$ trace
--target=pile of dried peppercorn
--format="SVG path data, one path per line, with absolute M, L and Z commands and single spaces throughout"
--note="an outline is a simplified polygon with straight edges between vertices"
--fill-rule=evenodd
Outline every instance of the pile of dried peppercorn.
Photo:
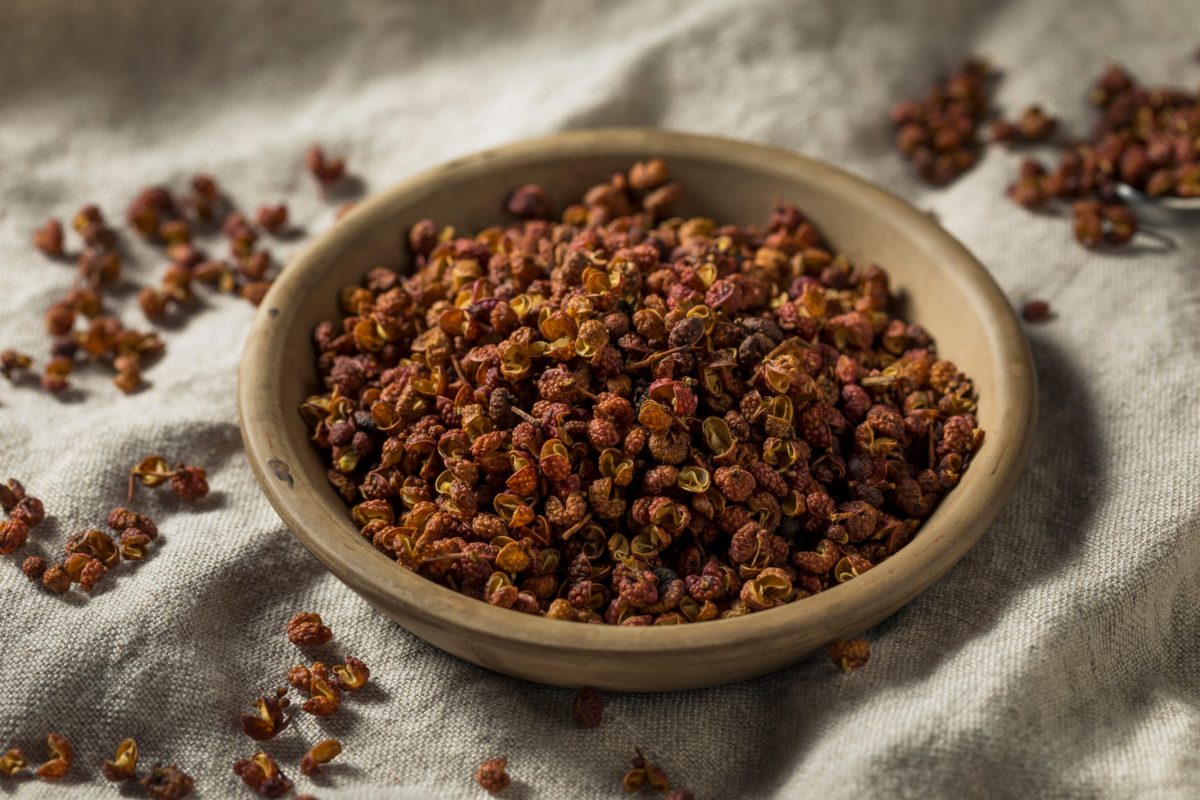
M 781 203 L 762 229 L 670 216 L 682 191 L 656 159 L 614 176 L 556 215 L 548 193 L 530 184 L 511 193 L 506 209 L 518 219 L 466 236 L 423 220 L 410 230 L 411 270 L 376 269 L 340 295 L 345 318 L 321 323 L 313 333 L 323 390 L 301 407 L 316 446 L 329 455 L 328 478 L 349 504 L 363 536 L 400 564 L 466 595 L 497 605 L 557 619 L 632 625 L 681 623 L 731 617 L 784 604 L 852 579 L 902 548 L 959 478 L 982 439 L 972 384 L 953 363 L 938 358 L 928 332 L 891 314 L 887 272 L 833 253 L 797 208 Z

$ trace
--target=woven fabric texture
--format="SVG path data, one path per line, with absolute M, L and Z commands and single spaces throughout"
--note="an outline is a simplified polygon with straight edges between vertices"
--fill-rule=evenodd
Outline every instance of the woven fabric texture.
M 1115 254 L 1078 247 L 1062 215 L 1024 213 L 1003 197 L 1020 155 L 991 146 L 976 169 L 945 190 L 923 188 L 892 149 L 886 112 L 893 100 L 917 95 L 969 53 L 986 55 L 1006 71 L 994 99 L 1008 113 L 1040 101 L 1079 133 L 1087 128 L 1086 88 L 1109 59 L 1124 63 L 1149 83 L 1200 84 L 1200 14 L 1188 0 L 793 3 L 781 0 L 627 3 L 502 2 L 388 3 L 14 0 L 0 11 L 0 344 L 44 356 L 43 310 L 73 283 L 72 266 L 48 261 L 29 244 L 40 222 L 94 201 L 114 220 L 143 184 L 181 185 L 196 171 L 212 172 L 244 208 L 285 199 L 308 234 L 331 225 L 336 206 L 320 198 L 301 166 L 306 146 L 321 141 L 374 191 L 444 160 L 530 136 L 591 126 L 659 126 L 766 142 L 841 165 L 928 208 L 985 263 L 1016 304 L 1033 295 L 1051 301 L 1055 318 L 1029 330 L 1040 382 L 1041 419 L 1034 454 L 1012 499 L 978 546 L 945 579 L 869 634 L 874 654 L 867 668 L 844 676 L 824 657 L 743 685 L 673 694 L 609 696 L 603 727 L 583 730 L 569 717 L 573 693 L 498 676 L 443 654 L 391 623 L 333 578 L 289 535 L 257 488 L 239 442 L 234 374 L 253 310 L 245 301 L 209 295 L 163 332 L 168 348 L 140 394 L 121 396 L 102 369 L 83 369 L 62 398 L 0 380 L 0 466 L 44 500 L 50 516 L 22 553 L 58 554 L 72 531 L 98 525 L 123 498 L 127 468 L 149 452 L 207 467 L 214 493 L 192 508 L 162 489 L 139 497 L 163 532 L 149 561 L 117 570 L 96 594 L 55 597 L 29 586 L 14 555 L 0 562 L 0 746 L 20 745 L 37 761 L 49 730 L 69 737 L 78 762 L 61 788 L 32 780 L 0 781 L 0 796 L 115 798 L 97 770 L 125 735 L 138 738 L 144 763 L 174 761 L 195 776 L 199 798 L 247 796 L 229 765 L 257 748 L 238 731 L 237 716 L 301 657 L 282 632 L 297 609 L 319 610 L 337 633 L 332 651 L 363 657 L 375 675 L 370 689 L 324 723 L 304 715 L 269 747 L 303 790 L 325 798 L 479 798 L 473 770 L 488 755 L 507 754 L 514 783 L 508 798 L 614 798 L 635 746 L 701 798 L 892 797 L 1194 797 L 1200 794 L 1200 434 L 1195 387 L 1200 361 L 1200 257 L 1184 231 L 1173 250 L 1147 239 Z M 124 282 L 108 303 L 130 325 L 142 327 L 135 288 L 158 281 L 163 258 L 131 241 Z M 327 735 L 343 739 L 345 752 L 317 783 L 294 769 L 306 746 Z

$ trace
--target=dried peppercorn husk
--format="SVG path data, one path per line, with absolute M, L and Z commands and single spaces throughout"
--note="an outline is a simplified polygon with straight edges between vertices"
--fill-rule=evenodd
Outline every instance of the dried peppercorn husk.
M 101 772 L 106 779 L 113 782 L 120 782 L 135 778 L 138 758 L 138 747 L 136 741 L 131 738 L 126 738 L 118 745 L 114 759 L 102 761 Z
M 306 153 L 305 160 L 306 168 L 320 184 L 322 188 L 343 178 L 345 174 L 345 162 L 343 158 L 332 158 L 326 155 L 321 146 L 313 144 Z
M 147 533 L 135 528 L 123 530 L 118 542 L 119 550 L 121 557 L 127 560 L 142 560 L 147 557 L 152 539 Z
M 870 657 L 870 645 L 866 639 L 835 640 L 828 647 L 828 652 L 831 659 L 843 672 L 850 672 L 865 666 Z
M 1023 304 L 1021 311 L 1022 316 L 1026 321 L 1033 322 L 1038 322 L 1043 321 L 1050 315 L 1051 307 L 1047 301 L 1038 299 L 1032 299 Z
M 23 752 L 20 748 L 14 747 L 7 750 L 0 758 L 0 777 L 11 777 L 26 769 L 27 762 Z
M 62 258 L 64 254 L 64 233 L 62 223 L 56 219 L 50 219 L 34 233 L 33 242 L 36 248 L 51 258 Z
M 7 555 L 12 553 L 24 546 L 28 537 L 29 527 L 24 521 L 17 519 L 0 520 L 0 555 Z
M 178 463 L 172 469 L 162 456 L 152 455 L 144 458 L 130 470 L 128 486 L 128 501 L 132 501 L 138 483 L 149 488 L 155 488 L 169 482 L 173 492 L 184 500 L 193 501 L 200 499 L 207 495 L 209 490 L 206 471 L 202 468 Z
M 54 594 L 62 594 L 69 590 L 71 585 L 72 581 L 63 564 L 56 564 L 47 568 L 41 578 L 43 587 Z
M 45 516 L 44 506 L 41 500 L 32 496 L 25 496 L 18 501 L 16 505 L 9 513 L 12 520 L 22 522 L 30 528 L 34 528 L 44 520 Z
M 73 370 L 73 363 L 69 357 L 57 356 L 47 361 L 42 378 L 42 387 L 47 391 L 54 393 L 62 392 L 69 388 L 69 383 L 67 379 Z
M 336 687 L 344 691 L 356 692 L 362 689 L 368 681 L 370 674 L 370 670 L 364 662 L 352 656 L 346 656 L 343 664 L 333 666 L 330 670 L 333 675 L 332 680 Z
M 412 273 L 379 269 L 338 297 L 346 317 L 313 330 L 322 387 L 300 409 L 361 534 L 399 565 L 488 604 L 565 621 L 630 625 L 686 624 L 765 611 L 850 581 L 904 546 L 960 477 L 981 442 L 972 383 L 956 366 L 939 358 L 929 332 L 894 315 L 887 272 L 833 253 L 798 209 L 781 203 L 763 228 L 723 225 L 705 218 L 678 219 L 649 195 L 673 184 L 663 164 L 612 177 L 554 219 L 546 217 L 545 193 L 524 186 L 506 200 L 520 219 L 467 236 L 424 220 L 409 230 Z
M 283 797 L 291 791 L 293 784 L 280 769 L 276 761 L 268 754 L 259 750 L 249 758 L 236 761 L 233 766 L 233 770 L 243 781 L 246 785 L 263 797 L 274 798 Z
M 681 787 L 677 787 L 670 790 L 665 796 L 665 800 L 696 800 L 695 795 L 689 790 Z
M 10 349 L 0 351 L 0 372 L 5 378 L 12 379 L 15 374 L 28 371 L 31 367 L 33 362 L 31 357 L 23 353 Z
M 191 794 L 194 787 L 194 781 L 192 777 L 179 769 L 174 765 L 162 766 L 156 763 L 150 773 L 143 777 L 140 783 L 145 793 L 159 800 L 181 800 Z
M 296 665 L 289 670 L 287 677 L 288 683 L 295 688 L 307 692 L 311 684 L 312 676 L 310 669 L 304 665 Z
M 636 754 L 632 761 L 632 765 L 622 778 L 622 788 L 627 792 L 636 792 L 644 787 L 648 787 L 658 793 L 666 793 L 671 789 L 670 782 L 665 773 L 659 768 L 651 764 L 640 750 L 635 750 Z
M 320 766 L 331 761 L 342 752 L 342 744 L 336 739 L 325 739 L 315 745 L 306 752 L 301 761 L 300 768 L 303 775 L 311 777 L 321 772 Z
M 1045 112 L 1040 105 L 1035 104 L 1026 108 L 1015 121 L 999 120 L 990 127 L 992 141 L 1007 143 L 1031 143 L 1044 141 L 1053 134 L 1057 126 L 1057 119 Z
M 51 732 L 47 737 L 46 746 L 52 757 L 42 764 L 35 770 L 35 774 L 40 778 L 48 780 L 58 780 L 65 776 L 69 770 L 74 759 L 74 751 L 69 741 L 65 737 Z
M 331 716 L 340 706 L 342 692 L 337 683 L 331 679 L 324 664 L 318 662 L 313 664 L 310 670 L 310 678 L 307 690 L 310 696 L 301 706 L 303 710 L 312 715 L 322 717 Z
M 0 484 L 0 506 L 6 513 L 12 511 L 21 500 L 25 499 L 28 495 L 22 483 L 18 480 L 14 478 L 9 478 L 6 483 Z
M 298 646 L 311 647 L 323 645 L 331 639 L 333 634 L 331 629 L 325 625 L 319 614 L 312 612 L 298 612 L 287 622 L 286 631 L 289 640 Z
M 30 579 L 36 581 L 41 580 L 46 570 L 46 564 L 43 558 L 39 556 L 33 555 L 23 560 L 21 568 L 23 573 Z
M 124 507 L 117 507 L 110 512 L 107 519 L 108 526 L 112 529 L 118 531 L 124 531 L 130 529 L 135 529 L 153 538 L 157 537 L 158 533 L 157 527 L 153 520 L 148 516 Z
M 272 739 L 289 725 L 290 719 L 284 712 L 284 705 L 276 697 L 261 697 L 256 700 L 256 710 L 254 714 L 242 713 L 241 718 L 241 726 L 244 733 L 251 738 L 260 741 Z
M 475 777 L 477 783 L 488 792 L 493 794 L 501 792 L 511 784 L 511 777 L 507 772 L 507 759 L 502 757 L 494 757 L 485 761 L 478 767 Z
M 119 549 L 111 537 L 99 530 L 91 529 L 71 535 L 65 546 L 65 551 L 68 555 L 80 553 L 96 559 L 106 567 L 111 568 L 118 563 L 120 556 Z
M 591 728 L 598 727 L 603 719 L 603 698 L 599 692 L 589 687 L 583 687 L 575 698 L 572 709 L 572 715 L 576 722 L 585 727 Z

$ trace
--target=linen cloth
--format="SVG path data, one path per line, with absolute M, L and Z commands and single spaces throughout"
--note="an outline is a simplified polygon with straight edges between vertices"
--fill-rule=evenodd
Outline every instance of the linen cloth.
M 824 657 L 740 686 L 658 695 L 609 695 L 603 726 L 587 731 L 570 720 L 572 693 L 502 677 L 443 654 L 393 624 L 338 582 L 289 535 L 257 488 L 239 442 L 234 377 L 253 309 L 236 298 L 210 296 L 163 333 L 169 347 L 139 394 L 121 396 L 103 370 L 81 370 L 64 398 L 0 382 L 0 465 L 45 501 L 49 516 L 26 549 L 0 563 L 0 745 L 21 745 L 36 763 L 48 730 L 68 736 L 78 757 L 67 782 L 0 781 L 3 796 L 115 797 L 97 769 L 126 735 L 141 743 L 143 763 L 174 762 L 196 777 L 197 797 L 249 796 L 229 767 L 258 748 L 238 731 L 237 716 L 303 657 L 282 634 L 293 611 L 319 610 L 337 634 L 331 650 L 360 656 L 373 668 L 371 688 L 324 722 L 303 714 L 268 748 L 303 790 L 328 798 L 481 798 L 473 770 L 492 754 L 510 758 L 511 798 L 613 798 L 635 746 L 700 798 L 893 797 L 1198 797 L 1200 789 L 1200 429 L 1194 384 L 1200 371 L 1200 263 L 1194 241 L 1169 250 L 1147 239 L 1117 254 L 1084 251 L 1061 216 L 1025 213 L 1003 197 L 1020 155 L 989 146 L 979 166 L 945 190 L 921 186 L 892 148 L 886 113 L 893 100 L 916 96 L 968 54 L 984 54 L 1005 70 L 994 100 L 1008 114 L 1039 101 L 1081 134 L 1087 127 L 1086 88 L 1110 58 L 1150 83 L 1200 84 L 1200 12 L 1187 0 L 793 3 L 776 0 L 629 3 L 507 2 L 388 3 L 11 0 L 0 8 L 0 345 L 45 355 L 41 312 L 73 282 L 72 266 L 45 260 L 28 242 L 46 216 L 64 217 L 93 200 L 115 221 L 143 184 L 182 186 L 193 172 L 210 171 L 245 209 L 284 199 L 308 234 L 329 226 L 336 206 L 319 198 L 301 165 L 306 146 L 321 141 L 374 191 L 439 162 L 506 142 L 565 129 L 614 125 L 660 126 L 767 142 L 839 164 L 928 208 L 986 264 L 1016 304 L 1033 295 L 1050 300 L 1055 317 L 1028 330 L 1039 372 L 1041 416 L 1034 454 L 1012 499 L 978 546 L 943 580 L 871 633 L 871 664 L 844 676 Z M 94 595 L 55 597 L 31 587 L 16 566 L 27 553 L 58 554 L 71 531 L 101 524 L 123 497 L 127 468 L 149 452 L 207 467 L 214 493 L 192 508 L 164 490 L 140 492 L 136 505 L 156 518 L 163 533 L 146 563 L 120 566 Z M 157 283 L 163 259 L 133 241 L 122 286 L 108 302 L 127 324 L 142 327 L 135 287 Z M 315 782 L 294 768 L 306 746 L 328 735 L 343 739 L 345 753 Z

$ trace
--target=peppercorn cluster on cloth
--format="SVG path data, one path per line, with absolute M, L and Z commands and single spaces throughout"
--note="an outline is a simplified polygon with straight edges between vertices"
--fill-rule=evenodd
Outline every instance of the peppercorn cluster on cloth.
M 236 722 L 301 656 L 282 631 L 294 611 L 318 610 L 336 632 L 333 649 L 369 663 L 373 683 L 325 722 L 303 714 L 268 747 L 298 787 L 323 798 L 481 798 L 474 768 L 490 755 L 508 756 L 513 799 L 615 798 L 635 746 L 699 798 L 1025 797 L 1200 797 L 1200 411 L 1200 258 L 1194 240 L 1170 251 L 1148 240 L 1116 253 L 1078 247 L 1063 216 L 1025 213 L 1003 197 L 1020 155 L 990 146 L 977 167 L 945 190 L 921 186 L 893 149 L 886 111 L 894 100 L 917 96 L 969 54 L 984 54 L 1005 71 L 994 100 L 1008 114 L 1039 101 L 1083 134 L 1089 81 L 1114 59 L 1150 83 L 1200 84 L 1200 12 L 1187 0 L 795 3 L 771 0 L 631 3 L 498 2 L 388 3 L 15 0 L 0 7 L 0 344 L 45 357 L 42 311 L 73 283 L 73 266 L 47 260 L 29 244 L 41 221 L 95 201 L 113 221 L 143 184 L 182 186 L 195 171 L 211 172 L 245 209 L 284 199 L 308 234 L 330 226 L 336 205 L 320 198 L 302 167 L 304 148 L 320 141 L 373 191 L 447 159 L 530 136 L 595 125 L 656 126 L 751 139 L 844 165 L 929 209 L 979 256 L 1016 304 L 1034 295 L 1052 302 L 1052 320 L 1028 329 L 1040 380 L 1041 421 L 1032 459 L 1011 501 L 978 546 L 946 578 L 869 634 L 873 656 L 866 668 L 844 675 L 823 657 L 761 679 L 718 689 L 646 696 L 609 695 L 602 727 L 581 729 L 569 715 L 574 693 L 495 675 L 441 653 L 388 621 L 330 575 L 287 532 L 257 488 L 239 441 L 234 378 L 254 309 L 242 300 L 208 294 L 162 331 L 168 347 L 137 395 L 119 394 L 104 369 L 81 369 L 63 397 L 0 380 L 0 469 L 44 500 L 49 516 L 23 551 L 0 560 L 0 747 L 19 746 L 38 764 L 50 730 L 73 742 L 77 761 L 58 788 L 30 778 L 0 779 L 0 797 L 119 797 L 97 769 L 125 736 L 139 741 L 143 764 L 174 762 L 195 777 L 198 798 L 249 797 L 230 764 L 258 749 Z M 162 489 L 138 496 L 163 532 L 147 562 L 116 568 L 93 595 L 50 596 L 18 570 L 23 555 L 58 556 L 71 532 L 101 524 L 124 496 L 128 468 L 151 452 L 208 468 L 213 494 L 192 507 Z M 129 238 L 123 282 L 105 301 L 130 326 L 143 327 L 135 288 L 158 282 L 162 258 Z M 314 782 L 295 768 L 306 747 L 329 735 L 343 740 L 344 754 Z M 282 258 L 299 246 L 298 239 L 272 249 Z

